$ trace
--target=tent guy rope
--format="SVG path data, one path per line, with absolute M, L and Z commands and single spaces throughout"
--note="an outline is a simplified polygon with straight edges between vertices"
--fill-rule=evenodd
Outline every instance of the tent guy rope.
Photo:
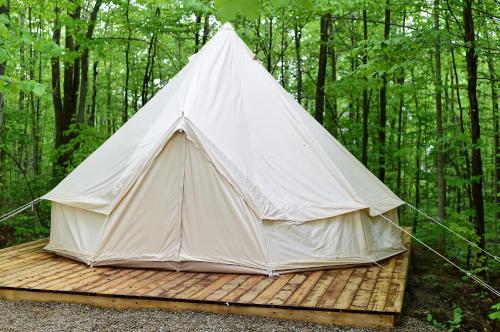
M 391 224 L 407 234 L 412 238 L 443 259 L 450 264 L 464 273 L 467 277 L 471 278 L 483 287 L 485 288 L 496 296 L 500 298 L 500 292 L 490 285 L 475 275 L 471 272 L 461 267 L 453 262 L 449 259 L 444 256 L 418 238 L 391 220 L 381 213 L 380 216 L 391 223 Z
M 0 217 L 0 223 L 15 216 L 16 215 L 28 209 L 29 208 L 33 208 L 35 204 L 36 204 L 41 201 L 41 198 L 38 198 L 17 208 L 1 216 Z
M 408 206 L 429 219 L 447 230 L 453 234 L 466 242 L 470 245 L 488 255 L 498 262 L 500 262 L 500 261 L 499 257 L 491 253 L 484 249 L 483 249 L 476 244 L 467 239 L 454 231 L 434 218 L 433 218 L 424 212 L 420 211 L 419 209 L 412 205 L 408 203 L 405 204 L 408 205 Z

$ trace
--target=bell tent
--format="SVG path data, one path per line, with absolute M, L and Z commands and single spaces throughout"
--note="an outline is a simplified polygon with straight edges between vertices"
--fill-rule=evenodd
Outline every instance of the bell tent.
M 190 58 L 189 63 L 138 112 L 57 186 L 43 198 L 51 201 L 51 235 L 47 250 L 82 261 L 90 265 L 114 265 L 179 270 L 270 274 L 373 262 L 405 251 L 400 240 L 400 231 L 379 215 L 383 214 L 397 223 L 396 208 L 404 203 L 342 146 L 291 97 L 263 67 L 229 24 L 225 24 L 201 50 Z

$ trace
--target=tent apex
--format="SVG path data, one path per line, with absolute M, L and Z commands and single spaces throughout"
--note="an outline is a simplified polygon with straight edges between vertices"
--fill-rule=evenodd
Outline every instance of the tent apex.
M 225 22 L 221 27 L 220 29 L 223 30 L 230 30 L 235 31 L 235 30 L 232 24 L 228 22 Z

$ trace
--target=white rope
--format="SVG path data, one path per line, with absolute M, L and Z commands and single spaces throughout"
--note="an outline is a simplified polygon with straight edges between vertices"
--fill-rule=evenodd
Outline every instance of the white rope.
M 1 216 L 0 217 L 0 223 L 8 219 L 13 217 L 18 214 L 24 211 L 29 208 L 33 208 L 34 205 L 38 203 L 41 199 L 42 198 L 38 198 L 17 208 Z
M 471 272 L 459 266 L 438 252 L 406 230 L 385 216 L 381 212 L 380 216 L 388 221 L 393 225 L 410 236 L 415 240 L 427 248 L 450 264 L 458 269 L 462 272 L 468 277 L 471 278 L 498 297 L 500 296 L 500 292 L 475 275 Z
M 495 260 L 498 262 L 500 262 L 499 258 L 495 255 L 481 248 L 476 244 L 467 239 L 454 231 L 434 218 L 416 208 L 416 207 L 408 203 L 406 203 L 409 207 L 420 213 L 437 224 L 444 228 L 458 237 L 465 241 L 470 245 L 479 250 L 490 256 Z

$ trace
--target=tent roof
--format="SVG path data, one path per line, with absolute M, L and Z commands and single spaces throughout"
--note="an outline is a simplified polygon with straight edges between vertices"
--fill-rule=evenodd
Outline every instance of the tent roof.
M 404 203 L 373 175 L 298 104 L 259 63 L 231 26 L 227 22 L 201 50 L 190 58 L 189 63 L 136 114 L 57 186 L 42 198 L 104 214 L 110 214 L 134 183 L 151 164 L 164 145 L 177 130 L 184 130 L 189 138 L 205 153 L 207 157 L 238 191 L 261 219 L 303 221 L 326 218 L 361 209 L 369 209 L 371 215 L 383 213 Z

